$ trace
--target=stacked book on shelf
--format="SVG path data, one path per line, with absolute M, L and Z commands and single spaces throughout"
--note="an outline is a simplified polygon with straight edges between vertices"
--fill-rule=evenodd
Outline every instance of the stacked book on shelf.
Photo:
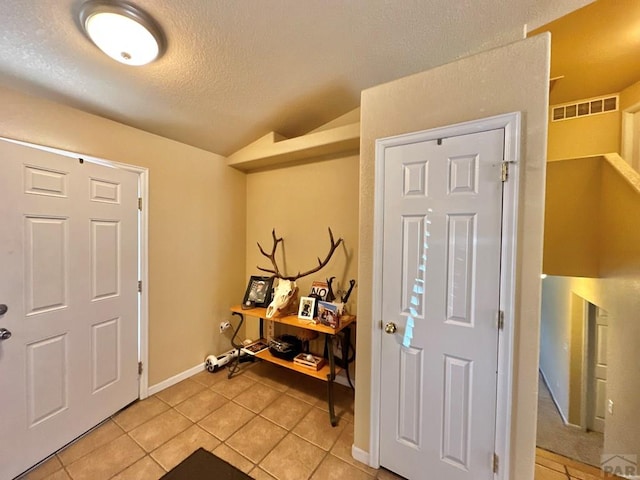
M 255 355 L 264 350 L 269 348 L 268 344 L 262 339 L 253 342 L 246 345 L 241 348 L 242 351 L 250 355 Z

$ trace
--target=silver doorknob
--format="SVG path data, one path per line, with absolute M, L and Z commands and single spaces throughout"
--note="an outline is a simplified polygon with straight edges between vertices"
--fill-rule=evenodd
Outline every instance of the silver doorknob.
M 8 330 L 4 328 L 0 328 L 0 340 L 5 340 L 9 339 L 12 335 L 12 333 Z
M 8 310 L 8 306 L 4 304 L 0 304 L 0 315 L 4 315 Z
M 391 322 L 387 322 L 384 328 L 384 329 L 387 334 L 393 334 L 397 331 L 397 327 L 395 323 Z

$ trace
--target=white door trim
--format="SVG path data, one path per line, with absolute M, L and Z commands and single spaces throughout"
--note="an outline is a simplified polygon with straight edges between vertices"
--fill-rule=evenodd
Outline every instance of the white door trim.
M 621 155 L 624 160 L 637 170 L 640 170 L 640 160 L 633 158 L 633 149 L 636 126 L 635 114 L 640 113 L 640 103 L 636 103 L 628 107 L 622 111 L 622 124 L 621 128 L 622 132 L 621 139 Z
M 144 400 L 148 395 L 148 274 L 148 210 L 149 172 L 148 168 L 127 164 L 69 151 L 4 137 L 0 137 L 2 140 L 76 159 L 81 158 L 86 161 L 114 168 L 118 168 L 132 172 L 138 175 L 138 184 L 143 207 L 140 212 L 139 239 L 140 250 L 139 255 L 139 276 L 143 286 L 140 298 L 138 331 L 139 335 L 139 357 L 143 364 L 142 373 L 139 380 L 139 398 Z
M 580 426 L 581 430 L 585 432 L 587 431 L 588 401 L 588 387 L 589 377 L 588 373 L 590 340 L 589 342 L 589 324 L 590 308 L 592 308 L 592 304 L 587 300 L 579 296 L 574 292 L 572 292 L 572 299 L 578 299 L 582 304 L 582 341 L 583 349 L 581 363 L 582 382 L 581 389 L 581 405 Z
M 517 242 L 518 197 L 521 131 L 521 112 L 515 112 L 484 119 L 376 140 L 373 254 L 373 273 L 371 345 L 372 345 L 370 442 L 369 447 L 369 465 L 375 468 L 380 467 L 380 432 L 381 360 L 380 355 L 382 340 L 382 303 L 383 213 L 384 189 L 385 185 L 383 160 L 386 148 L 503 128 L 505 132 L 504 161 L 510 163 L 509 180 L 504 184 L 503 205 L 500 294 L 500 308 L 504 313 L 504 327 L 498 338 L 498 366 L 496 428 L 496 453 L 501 460 L 495 479 L 507 479 L 509 470 L 513 379 L 513 356 L 515 321 L 515 297 Z

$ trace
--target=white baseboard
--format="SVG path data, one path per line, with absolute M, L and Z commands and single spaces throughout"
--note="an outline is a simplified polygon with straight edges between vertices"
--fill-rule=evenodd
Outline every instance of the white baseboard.
M 572 425 L 568 421 L 564 413 L 560 407 L 556 399 L 553 391 L 542 369 L 538 369 L 546 386 L 550 394 L 552 400 L 563 422 L 563 424 L 567 426 Z
M 154 385 L 148 388 L 148 394 L 149 396 L 153 395 L 182 381 L 204 370 L 205 366 L 204 362 L 195 366 L 176 375 Z
M 369 453 L 359 448 L 354 445 L 352 445 L 352 457 L 359 462 L 374 468 L 379 468 L 379 466 L 374 466 L 369 464 L 369 462 L 370 458 Z

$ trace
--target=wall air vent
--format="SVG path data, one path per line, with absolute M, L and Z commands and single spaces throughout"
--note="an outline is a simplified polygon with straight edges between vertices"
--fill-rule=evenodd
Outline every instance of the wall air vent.
M 565 104 L 551 106 L 551 120 L 555 122 L 565 120 L 600 114 L 613 112 L 618 110 L 619 99 L 619 95 L 609 95 L 609 96 L 587 99 Z

